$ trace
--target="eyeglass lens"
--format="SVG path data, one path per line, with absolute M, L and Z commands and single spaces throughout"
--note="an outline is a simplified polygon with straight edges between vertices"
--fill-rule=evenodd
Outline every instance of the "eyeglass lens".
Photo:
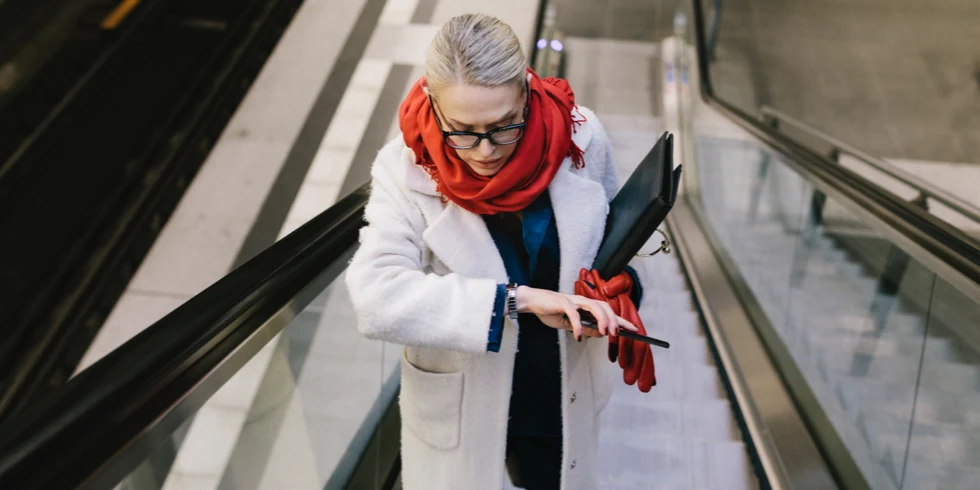
M 487 135 L 491 142 L 496 145 L 502 145 L 511 144 L 520 139 L 523 134 L 523 128 L 518 127 L 497 131 Z M 447 143 L 456 148 L 469 148 L 474 147 L 478 144 L 479 136 L 475 135 L 449 135 L 447 138 Z

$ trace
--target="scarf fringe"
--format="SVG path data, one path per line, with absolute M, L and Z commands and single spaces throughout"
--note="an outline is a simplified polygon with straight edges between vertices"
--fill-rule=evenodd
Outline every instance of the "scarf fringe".
M 570 111 L 570 115 L 572 122 L 572 129 L 573 133 L 577 133 L 577 128 L 586 122 L 587 122 L 587 118 L 580 112 L 578 106 L 574 104 L 573 109 L 575 110 Z
M 568 155 L 572 158 L 574 169 L 581 169 L 585 167 L 584 155 L 584 151 L 580 148 L 573 142 L 572 142 L 570 146 Z
M 570 145 L 568 155 L 573 159 L 573 165 L 575 169 L 581 169 L 585 167 L 584 155 L 584 151 L 580 148 L 572 141 Z M 587 118 L 579 110 L 577 105 L 573 105 L 573 111 L 570 111 L 570 115 L 572 122 L 572 132 L 577 134 L 577 128 L 587 122 Z
M 443 186 L 438 169 L 434 161 L 430 157 L 427 150 L 423 150 L 423 158 L 416 162 L 421 167 L 427 172 L 431 179 L 436 185 L 436 192 L 440 194 L 440 201 L 445 205 L 449 200 L 444 191 Z

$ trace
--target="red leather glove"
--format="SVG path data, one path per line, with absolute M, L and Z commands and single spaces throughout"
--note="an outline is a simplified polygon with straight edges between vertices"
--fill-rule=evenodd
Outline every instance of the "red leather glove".
M 632 277 L 628 273 L 623 272 L 607 281 L 602 280 L 597 271 L 582 268 L 580 272 L 579 280 L 575 283 L 575 294 L 596 300 L 602 300 L 609 304 L 616 315 L 630 322 L 637 327 L 639 334 L 646 335 L 645 329 L 630 295 L 634 285 Z M 629 385 L 637 384 L 640 391 L 646 393 L 656 384 L 654 361 L 651 349 L 648 344 L 617 336 L 609 336 L 608 356 L 611 362 L 618 362 L 624 373 L 624 382 Z

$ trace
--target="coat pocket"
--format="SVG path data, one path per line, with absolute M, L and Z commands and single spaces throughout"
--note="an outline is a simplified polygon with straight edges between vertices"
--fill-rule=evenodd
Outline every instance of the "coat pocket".
M 403 424 L 425 443 L 437 449 L 448 450 L 458 447 L 460 439 L 461 409 L 463 390 L 463 376 L 462 372 L 448 373 L 434 373 L 425 371 L 415 366 L 402 355 L 402 382 L 400 396 L 400 409 Z

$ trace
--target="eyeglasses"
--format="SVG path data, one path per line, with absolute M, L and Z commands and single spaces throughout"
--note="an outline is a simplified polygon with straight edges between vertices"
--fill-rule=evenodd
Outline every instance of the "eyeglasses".
M 446 144 L 455 149 L 469 149 L 477 147 L 483 139 L 487 139 L 493 144 L 498 146 L 514 144 L 522 138 L 525 131 L 528 112 L 527 95 L 529 88 L 525 86 L 525 102 L 523 114 L 523 122 L 505 126 L 483 133 L 467 131 L 444 131 L 436 107 L 431 95 L 429 97 L 437 123 Z

